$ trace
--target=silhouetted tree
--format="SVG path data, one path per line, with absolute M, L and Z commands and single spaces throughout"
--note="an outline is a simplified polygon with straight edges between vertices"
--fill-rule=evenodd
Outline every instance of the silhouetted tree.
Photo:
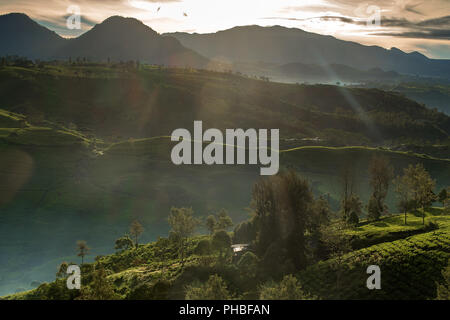
M 136 220 L 135 220 L 131 223 L 130 228 L 130 234 L 134 239 L 135 248 L 136 247 L 138 247 L 138 239 L 144 230 L 143 226 Z
M 192 236 L 199 223 L 197 219 L 193 217 L 193 212 L 192 208 L 178 208 L 172 207 L 169 215 L 168 220 L 171 230 L 169 236 L 172 240 L 178 243 L 181 260 L 181 264 L 184 265 L 185 254 L 187 243 L 188 237 Z
M 374 220 L 378 220 L 382 214 L 386 211 L 386 207 L 384 203 L 386 197 L 388 192 L 390 182 L 393 177 L 393 169 L 389 162 L 388 158 L 383 156 L 374 156 L 371 160 L 369 167 L 370 183 L 373 190 L 368 206 L 368 217 Z
M 77 249 L 78 253 L 77 255 L 81 257 L 82 261 L 81 263 L 82 265 L 84 261 L 84 257 L 88 254 L 90 249 L 87 244 L 86 241 L 82 240 L 78 241 L 77 242 Z
M 135 245 L 134 244 L 131 238 L 127 235 L 117 239 L 115 242 L 115 250 L 123 251 L 131 248 Z
M 448 199 L 448 193 L 446 188 L 443 188 L 438 195 L 439 202 L 441 202 L 442 206 L 445 207 L 447 199 Z
M 284 263 L 278 259 L 286 259 L 297 269 L 303 268 L 306 264 L 305 241 L 305 230 L 308 217 L 311 213 L 310 206 L 313 200 L 313 197 L 307 181 L 299 177 L 295 171 L 290 170 L 281 172 L 277 175 L 265 178 L 256 183 L 253 189 L 252 198 L 252 205 L 255 213 L 254 222 L 256 225 L 257 234 L 255 243 L 257 252 L 260 257 L 264 256 L 263 263 L 267 266 L 270 260 L 274 266 L 272 255 L 284 255 L 284 258 L 278 257 L 277 263 Z
M 213 215 L 209 215 L 206 219 L 206 226 L 211 236 L 213 234 L 216 229 L 216 227 L 217 221 L 215 216 Z

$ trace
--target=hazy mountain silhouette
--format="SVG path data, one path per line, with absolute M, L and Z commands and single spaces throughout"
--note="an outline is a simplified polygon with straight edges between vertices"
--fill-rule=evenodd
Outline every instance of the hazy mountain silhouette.
M 308 32 L 294 28 L 287 28 L 279 26 L 270 27 L 250 26 L 243 26 L 208 34 L 175 33 L 167 34 L 175 37 L 185 46 L 192 49 L 209 58 L 221 58 L 230 62 L 261 62 L 281 64 L 297 63 L 325 65 L 338 64 L 347 65 L 357 69 L 366 70 L 373 68 L 380 68 L 386 71 L 392 70 L 406 74 L 418 74 L 426 76 L 436 76 L 449 77 L 450 71 L 450 60 L 433 60 L 417 52 L 407 53 L 395 48 L 389 50 L 376 46 L 365 46 L 358 43 L 340 40 L 333 37 Z
M 237 27 L 211 34 L 199 34 L 177 33 L 161 35 L 136 19 L 117 16 L 110 17 L 77 38 L 65 39 L 37 23 L 24 14 L 13 13 L 0 16 L 0 55 L 15 54 L 29 58 L 52 59 L 63 59 L 85 57 L 91 60 L 137 60 L 148 63 L 203 68 L 209 64 L 211 59 L 215 60 L 220 59 L 231 62 L 263 63 L 282 65 L 297 63 L 305 65 L 346 65 L 356 69 L 365 70 L 380 68 L 385 71 L 394 71 L 405 74 L 415 74 L 423 76 L 438 76 L 450 78 L 450 60 L 438 60 L 430 59 L 417 52 L 407 53 L 395 48 L 389 50 L 376 46 L 366 46 L 353 42 L 339 40 L 333 37 L 316 34 L 293 28 L 249 26 Z
M 347 82 L 370 81 L 380 81 L 387 80 L 391 81 L 406 78 L 395 71 L 386 71 L 386 72 L 379 68 L 372 68 L 368 70 L 361 70 L 344 65 L 338 64 L 322 65 L 295 63 L 289 63 L 272 69 L 272 74 L 280 76 L 284 76 L 291 79 L 296 79 L 299 81 L 302 79 L 310 81 L 327 82 L 345 81 Z
M 14 55 L 25 56 L 29 58 L 47 58 L 59 48 L 65 44 L 67 40 L 64 39 L 54 32 L 40 25 L 31 19 L 27 15 L 20 13 L 10 13 L 12 14 L 0 15 L 0 55 Z
M 118 16 L 114 16 L 107 19 L 79 37 L 70 41 L 69 43 L 56 53 L 56 57 L 61 58 L 80 56 L 86 57 L 95 60 L 103 60 L 109 58 L 116 60 L 137 60 L 154 64 L 200 67 L 206 66 L 208 60 L 192 50 L 182 46 L 178 40 L 172 37 L 166 37 L 162 36 L 138 20 L 131 18 L 126 18 Z
M 204 67 L 208 64 L 209 60 L 190 49 L 185 48 L 178 40 L 172 37 L 162 36 L 138 20 L 116 16 L 110 17 L 77 38 L 71 39 L 65 39 L 35 22 L 24 14 L 7 14 L 0 17 L 0 25 L 1 29 L 0 38 L 1 47 L 0 54 L 15 54 L 32 58 L 61 59 L 84 57 L 94 61 L 104 60 L 138 60 L 142 62 L 175 66 L 181 66 Z

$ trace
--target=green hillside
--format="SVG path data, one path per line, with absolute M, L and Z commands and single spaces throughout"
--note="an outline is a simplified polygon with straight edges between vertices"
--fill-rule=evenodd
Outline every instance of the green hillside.
M 396 233 L 396 240 L 366 247 L 354 251 L 344 257 L 342 264 L 343 268 L 339 289 L 336 286 L 335 260 L 321 261 L 300 272 L 297 276 L 305 292 L 318 299 L 432 299 L 436 297 L 436 286 L 443 281 L 441 272 L 450 257 L 450 216 L 444 215 L 442 210 L 436 208 L 427 213 L 427 221 L 437 223 L 437 229 L 430 231 L 421 225 L 421 218 L 409 214 L 409 225 L 404 227 L 402 217 L 395 215 L 384 219 L 380 222 L 364 223 L 356 229 L 346 231 L 357 239 L 367 238 L 370 234 L 388 236 Z M 208 236 L 197 236 L 189 240 L 188 257 L 185 267 L 181 266 L 176 247 L 167 238 L 160 238 L 158 241 L 111 255 L 98 257 L 95 263 L 83 265 L 84 285 L 91 283 L 94 269 L 102 267 L 107 271 L 107 278 L 112 283 L 118 299 L 183 299 L 186 286 L 196 281 L 206 281 L 211 274 L 218 274 L 224 279 L 235 298 L 257 297 L 258 281 L 251 281 L 246 272 L 235 263 L 222 264 L 217 262 L 217 255 L 198 255 L 195 249 L 199 242 L 210 239 Z M 70 291 L 66 289 L 64 279 L 55 282 L 42 284 L 37 289 L 3 297 L 5 299 L 74 299 L 79 295 L 79 291 Z M 367 275 L 365 271 L 370 264 L 380 265 L 381 270 L 382 290 L 368 290 L 366 286 Z M 413 236 L 401 235 L 397 232 L 414 230 L 418 233 Z
M 392 241 L 395 236 L 407 235 L 412 230 L 416 230 L 421 223 L 421 218 L 409 215 L 409 227 L 402 226 L 402 216 L 396 216 L 382 221 L 369 224 L 349 233 L 357 237 L 379 237 L 389 241 L 351 252 L 343 258 L 343 268 L 339 288 L 336 285 L 335 261 L 331 260 L 320 262 L 299 273 L 299 277 L 305 289 L 311 294 L 327 299 L 383 299 L 394 300 L 398 299 L 411 300 L 423 300 L 435 298 L 437 288 L 436 283 L 442 282 L 441 271 L 447 266 L 450 255 L 450 220 L 448 216 L 437 216 L 435 211 L 428 220 L 439 224 L 439 229 L 427 232 L 425 228 L 419 234 Z M 371 264 L 380 266 L 382 281 L 381 286 L 383 290 L 369 290 L 365 287 L 367 276 L 365 270 Z
M 148 242 L 168 233 L 166 217 L 172 205 L 193 207 L 196 216 L 203 217 L 222 208 L 227 209 L 234 221 L 239 222 L 247 219 L 252 186 L 259 178 L 259 166 L 174 166 L 169 159 L 172 144 L 167 137 L 128 141 L 105 147 L 89 140 L 77 132 L 59 129 L 28 127 L 12 129 L 17 135 L 6 135 L 0 140 L 1 160 L 1 241 L 4 245 L 2 251 L 5 256 L 0 268 L 8 277 L 4 277 L 0 286 L 4 292 L 13 291 L 20 287 L 27 288 L 32 281 L 38 279 L 50 280 L 54 272 L 54 267 L 46 268 L 48 262 L 62 256 L 73 256 L 75 240 L 86 239 L 93 248 L 93 255 L 113 252 L 111 242 L 127 230 L 130 221 L 138 219 L 148 226 L 142 238 Z M 365 203 L 369 197 L 369 187 L 367 181 L 367 172 L 370 159 L 375 154 L 383 154 L 389 157 L 398 174 L 409 164 L 422 163 L 438 183 L 437 190 L 450 184 L 450 161 L 412 154 L 362 147 L 340 148 L 305 147 L 280 152 L 281 167 L 294 168 L 309 180 L 315 194 L 328 194 L 332 207 L 337 210 L 341 192 L 340 172 L 348 163 L 352 163 L 359 195 Z M 390 211 L 396 212 L 394 193 L 389 192 L 388 203 Z
M 103 65 L 48 64 L 40 67 L 0 67 L 0 295 L 32 288 L 31 282 L 53 280 L 56 266 L 63 260 L 77 261 L 74 248 L 76 240 L 85 239 L 92 249 L 87 261 L 92 262 L 97 255 L 112 254 L 115 239 L 126 233 L 130 222 L 137 218 L 146 228 L 141 241 L 150 242 L 169 233 L 167 217 L 171 207 L 193 207 L 195 217 L 202 218 L 225 207 L 236 224 L 247 219 L 253 185 L 261 178 L 258 166 L 174 166 L 169 158 L 173 144 L 168 137 L 175 128 L 191 128 L 194 120 L 204 120 L 204 127 L 227 128 L 280 128 L 281 138 L 280 163 L 282 169 L 291 168 L 307 179 L 315 195 L 326 197 L 334 211 L 338 210 L 342 191 L 342 171 L 349 168 L 353 171 L 355 190 L 366 205 L 369 198 L 368 168 L 373 155 L 385 155 L 391 162 L 397 175 L 410 164 L 421 163 L 437 182 L 435 193 L 450 185 L 450 161 L 445 150 L 438 157 L 393 149 L 405 142 L 439 143 L 446 148 L 450 131 L 450 118 L 430 110 L 398 95 L 377 90 L 317 85 L 288 85 L 252 79 L 233 74 L 199 70 L 166 68 L 155 66 L 130 67 L 125 64 Z M 373 238 L 354 242 L 355 246 L 380 243 L 382 239 L 395 240 L 397 236 L 385 230 L 376 230 Z M 390 212 L 397 212 L 395 196 L 391 188 L 386 201 Z M 414 236 L 421 231 L 419 227 L 400 234 Z M 180 271 L 175 262 L 166 266 Z M 299 146 L 318 142 L 321 146 Z M 151 266 L 156 273 L 159 266 Z
M 110 141 L 119 141 L 129 138 L 144 138 L 171 134 L 176 128 L 191 128 L 194 120 L 202 120 L 205 127 L 220 128 L 280 128 L 283 144 L 295 147 L 305 143 L 303 139 L 320 138 L 323 145 L 395 145 L 407 142 L 422 142 L 447 143 L 450 131 L 450 117 L 427 108 L 398 94 L 385 92 L 377 89 L 362 89 L 325 85 L 308 85 L 286 84 L 258 80 L 230 73 L 224 73 L 202 70 L 167 68 L 156 66 L 131 67 L 127 64 L 102 65 L 88 64 L 60 64 L 25 68 L 9 66 L 0 68 L 0 108 L 30 116 L 31 120 L 43 118 L 52 122 L 75 126 L 82 131 Z

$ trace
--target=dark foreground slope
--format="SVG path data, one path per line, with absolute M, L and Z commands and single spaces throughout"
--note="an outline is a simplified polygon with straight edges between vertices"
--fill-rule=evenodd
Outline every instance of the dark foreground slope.
M 52 129 L 30 128 L 15 130 L 18 136 L 10 136 L 12 128 L 3 130 L 6 136 L 0 146 L 1 158 L 1 215 L 2 293 L 12 292 L 19 287 L 28 288 L 33 280 L 49 280 L 53 277 L 56 263 L 62 259 L 76 261 L 74 246 L 76 241 L 84 238 L 92 248 L 89 260 L 99 254 L 112 252 L 114 240 L 128 231 L 128 226 L 133 219 L 139 219 L 145 228 L 142 241 L 154 240 L 158 235 L 166 235 L 168 230 L 167 215 L 172 206 L 193 207 L 196 216 L 203 217 L 222 208 L 227 209 L 235 222 L 247 219 L 252 186 L 260 178 L 258 166 L 174 166 L 169 159 L 171 144 L 167 138 L 161 138 L 131 141 L 114 145 L 104 151 L 92 148 L 92 143 L 65 131 Z M 365 177 L 370 159 L 373 155 L 382 153 L 390 158 L 398 174 L 407 164 L 423 163 L 425 167 L 438 182 L 438 188 L 450 185 L 450 165 L 448 160 L 430 159 L 415 155 L 364 148 L 337 148 L 308 147 L 281 153 L 281 167 L 293 167 L 309 180 L 316 194 L 329 194 L 332 205 L 336 208 L 341 190 L 340 185 L 340 172 L 351 163 L 355 171 L 359 195 L 367 202 L 369 189 Z M 389 194 L 388 201 L 391 210 L 395 210 L 393 194 Z
M 410 100 L 377 90 L 352 89 L 329 86 L 298 86 L 264 82 L 216 72 L 142 67 L 136 71 L 119 65 L 115 67 L 77 65 L 34 68 L 7 67 L 0 69 L 0 103 L 6 110 L 0 111 L 0 256 L 0 293 L 10 293 L 20 287 L 28 289 L 32 281 L 52 280 L 57 264 L 62 260 L 77 261 L 74 248 L 76 240 L 85 239 L 92 248 L 89 260 L 100 254 L 112 252 L 114 240 L 125 233 L 132 219 L 139 219 L 146 229 L 141 240 L 149 241 L 168 232 L 167 215 L 172 206 L 192 207 L 199 218 L 225 207 L 236 222 L 247 219 L 252 186 L 259 178 L 259 166 L 174 166 L 169 158 L 172 145 L 167 137 L 145 139 L 145 137 L 170 134 L 173 129 L 184 127 L 190 129 L 194 120 L 204 120 L 204 127 L 229 128 L 280 128 L 282 137 L 297 142 L 304 137 L 315 137 L 332 127 L 331 136 L 353 137 L 355 142 L 377 141 L 365 124 L 368 118 L 375 128 L 393 140 L 396 136 L 427 137 L 432 141 L 446 140 L 449 130 L 448 117 L 430 111 Z M 339 175 L 349 164 L 354 169 L 359 196 L 366 202 L 369 190 L 366 177 L 369 160 L 375 154 L 385 154 L 391 159 L 397 174 L 409 164 L 422 163 L 437 182 L 437 190 L 450 184 L 450 161 L 416 154 L 365 147 L 342 148 L 304 147 L 280 152 L 281 166 L 294 168 L 307 178 L 316 194 L 330 194 L 331 205 L 336 209 L 341 192 Z M 388 198 L 390 210 L 395 211 L 393 193 Z M 355 112 L 354 106 L 362 107 L 363 114 Z M 115 139 L 123 142 L 111 144 Z
M 364 223 L 358 228 L 344 232 L 352 235 L 354 240 L 366 240 L 374 235 L 384 237 L 385 241 L 381 244 L 373 245 L 366 241 L 367 245 L 344 256 L 340 264 L 340 281 L 336 279 L 338 273 L 335 258 L 321 261 L 296 274 L 305 293 L 304 298 L 323 299 L 365 299 L 414 300 L 435 299 L 438 285 L 444 282 L 441 271 L 447 266 L 450 255 L 450 217 L 438 208 L 433 208 L 427 215 L 427 220 L 434 223 L 438 229 L 431 231 L 421 225 L 421 218 L 410 214 L 408 227 L 403 225 L 401 215 L 393 215 L 378 222 Z M 186 286 L 206 282 L 211 275 L 220 275 L 228 289 L 230 298 L 239 299 L 259 299 L 262 284 L 270 284 L 271 275 L 259 272 L 256 265 L 247 264 L 237 259 L 224 261 L 218 258 L 218 252 L 201 252 L 197 250 L 199 242 L 210 242 L 211 236 L 196 236 L 188 240 L 187 253 L 188 257 L 184 267 L 180 262 L 176 246 L 166 238 L 161 238 L 154 242 L 113 254 L 99 257 L 95 263 L 82 265 L 82 293 L 89 286 L 93 286 L 93 279 L 98 276 L 94 270 L 104 269 L 103 282 L 109 281 L 115 299 L 184 299 L 186 295 Z M 36 289 L 2 297 L 6 299 L 80 299 L 80 290 L 67 290 L 64 277 L 50 283 L 44 283 Z M 366 269 L 371 263 L 381 267 L 381 290 L 369 290 L 366 285 L 367 276 Z M 414 236 L 406 236 L 409 230 L 415 230 Z

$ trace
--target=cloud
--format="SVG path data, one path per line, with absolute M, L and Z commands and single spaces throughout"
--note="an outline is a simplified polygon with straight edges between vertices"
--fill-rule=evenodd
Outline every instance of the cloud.
M 395 33 L 397 32 L 389 32 L 371 33 L 371 35 L 379 36 L 402 37 L 406 38 L 425 39 L 435 39 L 450 40 L 450 30 L 431 30 L 429 31 L 419 31 L 401 32 Z

